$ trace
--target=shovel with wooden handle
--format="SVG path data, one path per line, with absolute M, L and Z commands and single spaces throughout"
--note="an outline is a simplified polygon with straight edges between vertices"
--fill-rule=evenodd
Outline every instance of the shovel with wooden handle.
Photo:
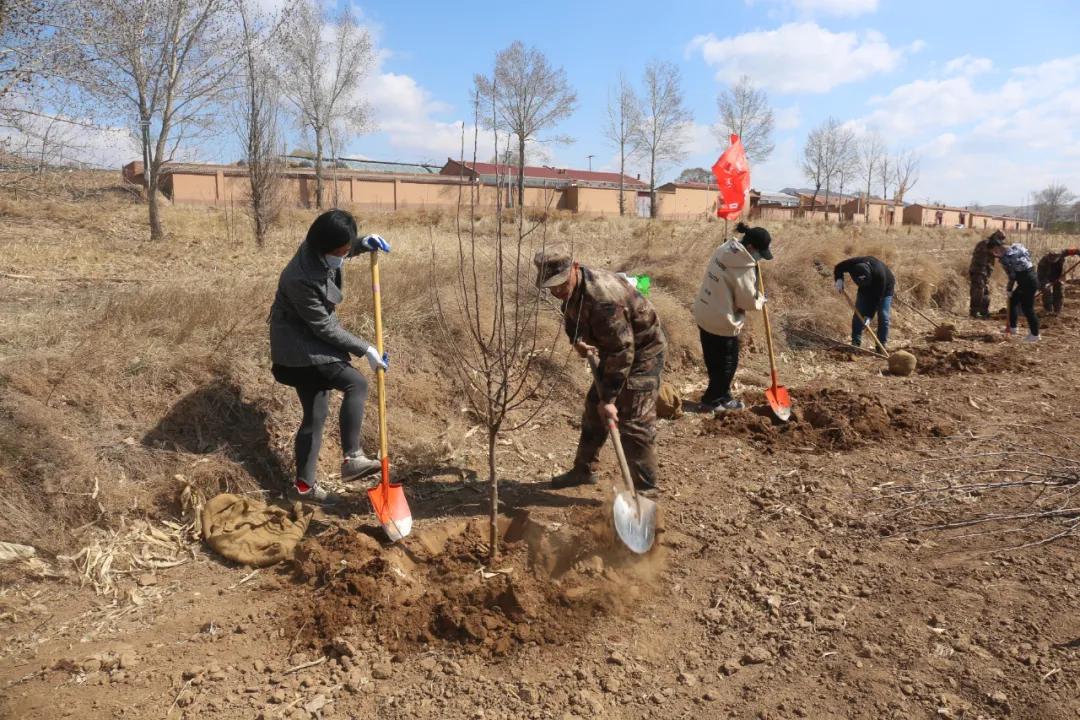
M 657 507 L 653 501 L 638 494 L 636 490 L 624 452 L 618 427 L 615 420 L 607 419 L 609 434 L 619 462 L 621 475 L 625 489 L 616 492 L 613 504 L 613 519 L 617 535 L 630 550 L 638 554 L 645 554 L 652 548 L 655 538 Z M 594 386 L 598 386 L 598 379 L 599 368 L 596 356 L 590 352 L 587 356 L 594 378 Z
M 374 512 L 390 540 L 395 542 L 410 534 L 412 525 L 411 511 L 401 485 L 390 482 L 385 392 L 385 369 L 379 368 L 376 373 L 377 385 L 381 472 L 380 483 L 367 491 Z M 380 285 L 378 263 L 379 251 L 371 251 L 371 268 L 376 348 L 380 357 L 384 356 Z
M 765 390 L 765 396 L 775 417 L 782 422 L 789 421 L 791 414 L 791 399 L 787 388 L 779 384 L 774 352 L 770 321 L 767 304 L 762 306 L 770 365 L 772 386 Z M 758 290 L 764 297 L 765 293 L 760 266 L 757 271 Z
M 844 290 L 843 295 L 856 316 L 863 325 L 864 329 L 868 332 L 879 350 L 887 360 L 889 357 L 889 353 L 880 341 L 868 322 L 859 311 L 854 303 L 851 299 L 846 290 Z

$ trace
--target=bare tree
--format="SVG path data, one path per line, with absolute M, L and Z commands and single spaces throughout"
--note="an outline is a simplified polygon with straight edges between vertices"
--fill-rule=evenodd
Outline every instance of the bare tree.
M 889 196 L 888 190 L 895 182 L 895 163 L 887 152 L 883 152 L 878 163 L 877 177 L 882 182 L 882 199 L 888 200 Z
M 358 25 L 347 4 L 327 28 L 320 0 L 301 0 L 291 7 L 281 33 L 279 60 L 279 77 L 283 94 L 294 109 L 300 126 L 310 132 L 315 145 L 316 208 L 324 208 L 325 199 L 324 148 L 333 142 L 335 129 L 351 128 L 359 132 L 367 127 L 369 112 L 367 106 L 358 95 L 360 82 L 371 69 L 374 59 L 372 41 L 366 29 Z M 327 40 L 326 29 L 332 36 Z
M 234 5 L 226 0 L 62 0 L 67 35 L 74 58 L 68 80 L 96 99 L 112 119 L 127 119 L 142 148 L 144 163 L 144 185 L 148 201 L 150 234 L 153 241 L 164 238 L 158 199 L 163 164 L 172 158 L 179 145 L 208 125 L 212 111 L 230 88 L 238 56 L 231 47 Z
M 436 278 L 444 267 L 453 267 L 455 277 L 448 291 L 433 285 L 434 302 L 440 329 L 453 352 L 448 354 L 448 365 L 472 414 L 486 431 L 489 486 L 489 558 L 493 563 L 499 552 L 498 514 L 499 502 L 496 448 L 501 434 L 523 429 L 545 407 L 557 385 L 552 376 L 566 366 L 555 362 L 555 343 L 562 329 L 544 329 L 540 311 L 546 297 L 533 283 L 532 253 L 546 247 L 546 224 L 542 221 L 525 230 L 519 219 L 514 233 L 503 221 L 501 194 L 496 193 L 495 238 L 479 234 L 476 224 L 477 188 L 470 189 L 466 205 L 463 187 L 459 189 L 457 220 L 457 247 L 451 258 L 441 257 L 434 241 L 432 245 L 432 269 Z M 478 140 L 474 130 L 472 158 L 476 161 Z M 473 94 L 478 116 L 481 99 L 479 94 Z M 485 109 L 497 113 L 497 105 L 489 104 Z M 500 134 L 495 130 L 496 158 Z M 487 100 L 497 97 L 497 87 Z
M 718 97 L 719 123 L 714 129 L 722 144 L 726 144 L 730 134 L 740 135 L 748 160 L 760 162 L 766 160 L 774 150 L 772 138 L 774 127 L 774 114 L 765 92 L 756 87 L 749 76 L 743 75 L 735 84 L 722 91 Z
M 897 154 L 893 162 L 896 185 L 896 193 L 895 200 L 898 205 L 902 205 L 904 196 L 914 188 L 919 178 L 920 159 L 917 154 L 909 150 L 904 150 Z
M 522 42 L 516 41 L 497 54 L 492 77 L 478 74 L 474 77 L 475 90 L 483 103 L 494 107 L 494 113 L 482 120 L 487 127 L 513 135 L 517 143 L 517 199 L 519 211 L 524 205 L 524 172 L 527 142 L 540 141 L 539 134 L 555 125 L 573 113 L 577 104 L 576 94 L 569 84 L 564 69 L 552 67 L 544 54 L 535 47 L 526 48 Z M 555 136 L 554 141 L 567 142 L 568 138 Z
M 626 214 L 625 192 L 624 183 L 626 162 L 640 154 L 641 150 L 637 143 L 637 129 L 640 125 L 642 116 L 641 101 L 624 76 L 620 74 L 619 82 L 614 95 L 609 94 L 607 110 L 607 121 L 603 129 L 604 135 L 619 151 L 619 212 L 621 217 Z
M 685 107 L 680 73 L 677 67 L 670 62 L 654 61 L 647 66 L 644 74 L 643 117 L 636 134 L 636 143 L 649 160 L 650 218 L 657 218 L 656 185 L 656 172 L 667 164 L 677 162 L 685 156 L 684 142 L 686 130 L 692 119 L 690 111 Z
M 1055 223 L 1063 219 L 1068 205 L 1077 197 L 1063 184 L 1055 182 L 1035 194 L 1034 201 L 1042 229 L 1051 229 Z
M 244 145 L 249 182 L 249 200 L 254 224 L 256 243 L 260 248 L 264 246 L 269 227 L 279 214 L 281 207 L 281 161 L 278 157 L 279 139 L 278 125 L 277 84 L 267 52 L 267 44 L 273 40 L 278 24 L 277 19 L 268 19 L 259 15 L 251 0 L 237 0 L 241 26 L 241 45 L 243 53 L 244 79 L 245 86 L 240 103 L 240 138 Z
M 878 172 L 881 163 L 887 152 L 884 141 L 879 133 L 875 130 L 870 130 L 861 137 L 858 143 L 858 156 L 860 177 L 865 180 L 865 220 L 868 224 L 870 220 L 870 199 L 872 183 Z
M 825 182 L 827 171 L 826 157 L 827 153 L 827 131 L 823 126 L 810 130 L 803 151 L 803 158 L 801 162 L 801 168 L 805 177 L 814 185 L 814 192 L 811 203 L 811 215 L 816 207 L 817 196 Z

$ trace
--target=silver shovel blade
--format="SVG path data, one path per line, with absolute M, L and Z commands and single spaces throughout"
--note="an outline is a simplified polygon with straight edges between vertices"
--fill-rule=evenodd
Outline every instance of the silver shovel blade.
M 632 551 L 638 554 L 646 554 L 654 544 L 657 507 L 653 501 L 643 497 L 634 495 L 628 491 L 623 491 L 616 494 L 613 505 L 613 515 L 616 532 L 625 545 Z

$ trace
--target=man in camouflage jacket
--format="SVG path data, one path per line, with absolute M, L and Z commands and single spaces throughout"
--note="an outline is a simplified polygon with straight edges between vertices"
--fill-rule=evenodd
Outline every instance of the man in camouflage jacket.
M 666 340 L 652 304 L 625 280 L 613 273 L 581 266 L 564 251 L 539 251 L 533 261 L 538 267 L 537 286 L 549 289 L 562 303 L 565 330 L 575 348 L 583 357 L 593 352 L 598 358 L 599 371 L 587 396 L 576 458 L 572 470 L 553 478 L 552 485 L 555 489 L 597 483 L 600 451 L 607 437 L 609 419 L 617 422 L 635 487 L 640 491 L 655 491 L 658 473 L 655 445 L 656 404 L 663 367 Z
M 997 230 L 987 238 L 979 241 L 974 247 L 969 268 L 970 294 L 970 317 L 990 318 L 989 308 L 990 300 L 989 280 L 992 274 L 995 258 L 989 249 L 988 244 L 990 238 L 998 238 L 1004 242 L 1005 237 L 1001 230 Z

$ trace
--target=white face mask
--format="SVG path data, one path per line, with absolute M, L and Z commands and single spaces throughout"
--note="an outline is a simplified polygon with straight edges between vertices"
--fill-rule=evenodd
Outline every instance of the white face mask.
M 325 260 L 331 269 L 340 269 L 343 265 L 345 258 L 344 256 L 329 255 L 324 255 Z

